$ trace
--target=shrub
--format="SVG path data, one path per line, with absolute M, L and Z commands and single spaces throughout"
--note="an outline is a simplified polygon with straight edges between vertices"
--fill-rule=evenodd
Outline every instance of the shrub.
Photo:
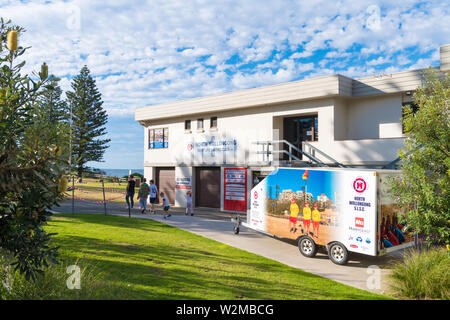
M 391 287 L 397 296 L 405 297 L 415 299 L 450 299 L 450 257 L 445 249 L 435 248 L 421 251 L 412 250 L 406 254 L 403 262 L 397 262 L 394 266 L 393 271 L 390 276 L 391 283 Z
M 58 265 L 52 264 L 45 270 L 44 274 L 40 276 L 33 282 L 27 281 L 24 275 L 14 270 L 10 266 L 11 259 L 4 256 L 0 255 L 0 300 L 76 300 L 99 299 L 124 299 L 121 292 L 118 288 L 113 290 L 107 282 L 102 279 L 102 275 L 94 272 L 95 269 L 79 261 L 74 264 L 80 266 L 81 276 L 81 289 L 68 289 L 66 283 L 71 274 L 66 274 L 67 265 Z M 10 288 L 8 291 L 8 283 Z

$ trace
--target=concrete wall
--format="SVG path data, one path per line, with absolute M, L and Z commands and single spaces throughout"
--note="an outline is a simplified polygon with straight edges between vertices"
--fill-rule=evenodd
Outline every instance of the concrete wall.
M 310 144 L 322 151 L 336 160 L 345 165 L 383 165 L 398 158 L 398 150 L 404 146 L 404 138 L 392 138 L 390 139 L 373 139 L 351 140 L 342 140 L 331 142 L 314 142 Z M 319 159 L 326 163 L 330 162 L 329 160 L 317 154 L 316 155 Z
M 208 113 L 198 115 L 151 121 L 145 129 L 145 167 L 168 166 L 191 167 L 205 165 L 222 166 L 226 165 L 239 166 L 252 166 L 262 162 L 263 156 L 255 153 L 263 148 L 251 143 L 257 141 L 271 141 L 283 138 L 283 117 L 318 114 L 318 141 L 312 144 L 338 161 L 353 164 L 388 162 L 396 158 L 398 148 L 404 145 L 401 130 L 401 112 L 402 94 L 389 95 L 360 98 L 349 98 L 321 99 L 253 108 Z M 219 141 L 237 140 L 237 152 L 216 153 L 213 157 L 209 154 L 189 151 L 188 145 L 211 140 Z M 148 149 L 148 129 L 169 127 L 169 149 Z M 218 129 L 210 129 L 210 116 L 217 116 Z M 201 132 L 197 130 L 197 118 L 204 118 L 204 128 Z M 187 118 L 191 120 L 191 132 L 185 132 L 184 122 Z M 177 190 L 178 201 L 183 201 L 184 193 Z M 146 177 L 150 178 L 152 171 L 146 168 Z M 268 160 L 278 160 L 276 155 Z M 274 146 L 274 151 L 283 146 Z
M 347 105 L 347 131 L 346 140 L 363 139 L 394 138 L 402 137 L 401 129 L 402 95 L 400 94 L 390 95 L 367 98 L 363 98 L 348 100 Z M 389 126 L 384 126 L 381 124 L 392 124 Z M 388 131 L 380 133 L 380 129 Z
M 442 45 L 440 48 L 440 71 L 443 72 L 450 72 L 450 44 L 445 44 L 447 45 Z

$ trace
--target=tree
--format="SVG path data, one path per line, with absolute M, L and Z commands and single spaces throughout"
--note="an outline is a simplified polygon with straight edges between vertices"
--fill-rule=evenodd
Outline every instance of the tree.
M 60 79 L 52 77 L 49 83 L 43 91 L 41 95 L 38 100 L 38 104 L 40 108 L 41 115 L 47 118 L 49 122 L 53 122 L 68 121 L 69 117 L 69 112 L 67 107 L 67 103 L 65 100 L 61 100 L 62 91 L 58 84 Z
M 25 30 L 19 26 L 11 25 L 11 21 L 0 20 L 0 62 L 0 251 L 13 257 L 15 269 L 25 274 L 27 279 L 34 279 L 51 262 L 57 262 L 57 248 L 49 245 L 51 234 L 47 234 L 42 227 L 52 214 L 48 209 L 62 199 L 68 180 L 63 176 L 67 168 L 68 140 L 67 129 L 64 125 L 50 122 L 42 116 L 37 103 L 49 82 L 47 65 L 43 64 L 40 73 L 34 73 L 33 77 L 20 74 L 25 62 L 22 57 L 27 49 L 17 45 L 17 39 Z M 23 62 L 17 62 L 19 57 Z
M 72 162 L 75 166 L 79 177 L 81 177 L 83 172 L 86 168 L 85 164 L 90 161 L 103 161 L 103 155 L 108 146 L 110 139 L 95 139 L 107 133 L 105 126 L 108 120 L 106 112 L 102 107 L 103 103 L 101 99 L 101 95 L 96 86 L 95 80 L 91 76 L 88 68 L 85 65 L 81 70 L 79 75 L 74 78 L 71 85 L 73 91 L 65 93 L 72 107 Z
M 423 86 L 416 91 L 414 98 L 417 109 L 415 113 L 411 110 L 405 110 L 404 125 L 407 136 L 404 149 L 400 151 L 399 155 L 402 160 L 402 177 L 398 179 L 391 179 L 392 193 L 401 207 L 405 209 L 403 217 L 416 234 L 424 234 L 428 243 L 450 243 L 450 198 L 449 194 L 450 178 L 450 112 L 449 108 L 450 90 L 450 74 L 442 75 L 431 69 L 426 72 Z

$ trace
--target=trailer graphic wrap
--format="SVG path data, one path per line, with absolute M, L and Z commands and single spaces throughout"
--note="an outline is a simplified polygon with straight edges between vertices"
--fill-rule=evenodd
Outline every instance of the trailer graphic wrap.
M 252 189 L 250 196 L 251 197 L 250 201 L 251 205 L 250 215 L 248 217 L 248 223 L 253 229 L 265 232 L 266 230 L 266 216 L 267 210 L 266 206 L 267 200 L 267 180 L 265 179 Z
M 280 168 L 272 173 L 251 191 L 251 207 L 248 222 L 252 228 L 284 238 L 295 239 L 307 234 L 319 245 L 325 245 L 333 241 L 338 241 L 345 245 L 349 251 L 373 255 L 377 255 L 377 247 L 376 234 L 377 230 L 376 211 L 376 176 L 375 171 L 364 171 L 352 170 L 346 171 L 314 169 Z
M 376 173 L 368 171 L 348 171 L 346 172 L 335 172 L 337 179 L 337 188 L 336 192 L 340 198 L 337 202 L 336 209 L 337 213 L 342 219 L 342 227 L 338 229 L 341 241 L 350 251 L 376 256 L 377 252 L 377 242 L 376 238 L 377 230 L 376 186 Z

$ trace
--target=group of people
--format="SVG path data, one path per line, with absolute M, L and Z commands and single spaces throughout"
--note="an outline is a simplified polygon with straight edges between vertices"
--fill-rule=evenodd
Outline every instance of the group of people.
M 147 214 L 147 202 L 149 199 L 150 205 L 150 213 L 156 214 L 155 205 L 157 199 L 158 189 L 154 182 L 154 180 L 150 180 L 150 184 L 147 184 L 146 179 L 144 177 L 138 191 L 137 198 L 139 200 L 140 208 L 142 214 Z M 126 189 L 126 197 L 127 209 L 130 208 L 132 209 L 134 205 L 134 198 L 136 182 L 131 174 L 128 179 L 128 183 Z M 159 193 L 163 208 L 163 218 L 166 219 L 172 215 L 169 212 L 170 206 L 169 201 L 165 195 L 163 191 Z M 194 214 L 192 203 L 192 193 L 188 190 L 186 197 L 186 215 L 190 213 L 192 217 Z
M 313 228 L 312 236 L 318 239 L 319 235 L 319 228 L 321 219 L 321 215 L 316 202 L 313 207 L 313 209 L 311 212 L 310 203 L 305 201 L 305 205 L 302 211 L 303 215 L 303 219 L 302 223 L 304 228 L 301 228 L 301 232 L 309 236 L 310 234 L 310 230 L 311 220 Z M 294 198 L 291 200 L 290 211 L 289 224 L 290 232 L 297 233 L 297 223 L 299 212 L 299 208 Z

